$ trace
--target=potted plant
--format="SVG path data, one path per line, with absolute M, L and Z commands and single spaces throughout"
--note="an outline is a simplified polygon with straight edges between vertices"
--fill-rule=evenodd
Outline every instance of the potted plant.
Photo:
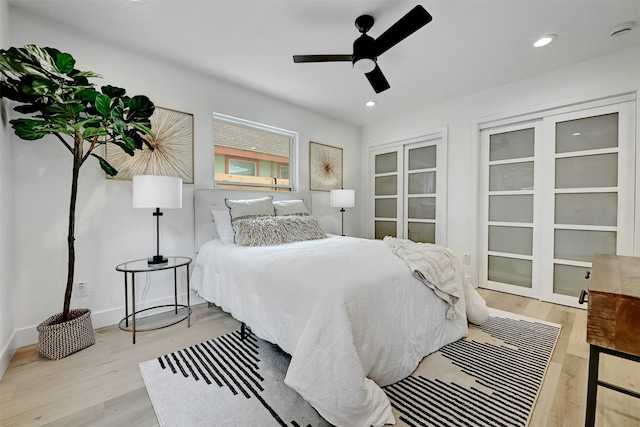
M 62 312 L 47 319 L 38 326 L 40 353 L 51 359 L 60 359 L 95 343 L 89 309 L 69 310 L 73 287 L 75 261 L 74 238 L 76 202 L 80 167 L 91 157 L 97 160 L 104 171 L 111 176 L 118 173 L 104 158 L 95 153 L 97 148 L 109 143 L 119 147 L 130 155 L 145 145 L 152 151 L 153 147 L 143 137 L 151 134 L 150 117 L 154 110 L 154 104 L 145 96 L 127 97 L 124 89 L 107 85 L 98 90 L 88 79 L 102 76 L 90 71 L 75 70 L 75 60 L 71 55 L 52 48 L 29 45 L 22 48 L 0 49 L 0 96 L 20 103 L 13 110 L 30 117 L 10 120 L 16 135 L 23 140 L 37 140 L 49 135 L 54 136 L 73 157 L 67 242 L 68 252 L 68 266 L 63 308 Z

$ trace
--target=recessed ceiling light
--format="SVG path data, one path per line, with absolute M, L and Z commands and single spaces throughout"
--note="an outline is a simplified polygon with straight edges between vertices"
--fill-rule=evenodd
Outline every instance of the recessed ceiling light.
M 549 34 L 542 37 L 533 44 L 534 47 L 542 47 L 547 45 L 553 41 L 557 38 L 557 35 L 553 34 Z
M 618 25 L 611 30 L 609 34 L 612 37 L 617 37 L 628 33 L 632 30 L 636 23 L 635 21 L 628 21 Z
M 376 101 L 371 100 L 369 101 L 368 101 L 364 104 L 368 107 L 372 107 L 376 105 Z
M 573 135 L 571 136 L 578 136 L 582 134 L 580 132 L 576 132 L 571 134 Z

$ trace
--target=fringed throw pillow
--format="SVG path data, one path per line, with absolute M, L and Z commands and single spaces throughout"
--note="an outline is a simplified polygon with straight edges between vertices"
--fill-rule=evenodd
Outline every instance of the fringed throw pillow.
M 322 239 L 327 237 L 320 227 L 318 222 L 313 216 L 293 216 L 282 216 L 264 217 L 249 219 L 241 219 L 236 222 L 236 244 L 243 246 L 268 246 L 300 241 Z

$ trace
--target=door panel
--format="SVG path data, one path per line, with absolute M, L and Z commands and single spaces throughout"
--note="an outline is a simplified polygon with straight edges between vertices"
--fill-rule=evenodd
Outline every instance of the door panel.
M 395 149 L 391 150 L 372 152 L 371 157 L 373 165 L 373 213 L 374 217 L 373 226 L 373 235 L 375 239 L 381 239 L 386 236 L 399 237 L 399 226 L 402 215 L 401 193 L 402 185 L 401 167 L 403 159 L 401 150 Z
M 535 191 L 538 186 L 539 176 L 536 156 L 540 137 L 540 121 L 517 125 L 501 127 L 482 131 L 480 155 L 481 163 L 481 208 L 482 236 L 480 240 L 482 254 L 479 260 L 479 286 L 525 296 L 534 296 L 539 293 L 535 259 L 533 255 L 538 240 L 536 219 L 537 205 Z
M 373 202 L 372 207 L 373 214 L 372 235 L 378 240 L 387 235 L 412 240 L 416 242 L 446 244 L 446 155 L 445 130 L 425 137 L 418 137 L 382 148 L 370 150 L 370 162 L 372 173 Z
M 635 103 L 631 101 L 562 114 L 551 115 L 532 122 L 481 130 L 480 138 L 480 216 L 481 232 L 478 264 L 479 286 L 579 307 L 577 297 L 587 285 L 584 277 L 595 253 L 633 255 L 634 216 L 635 156 L 634 147 Z
M 545 215 L 549 217 L 549 227 L 543 231 L 551 252 L 544 255 L 544 276 L 554 285 L 545 288 L 541 296 L 543 300 L 579 307 L 576 298 L 587 285 L 584 276 L 591 266 L 594 253 L 629 255 L 633 254 L 633 215 L 627 215 L 634 205 L 633 196 L 635 163 L 632 119 L 634 108 L 633 103 L 628 102 L 544 118 L 544 127 L 550 139 L 546 155 L 554 161 L 554 175 L 550 176 L 544 191 L 553 195 L 550 205 L 545 207 Z

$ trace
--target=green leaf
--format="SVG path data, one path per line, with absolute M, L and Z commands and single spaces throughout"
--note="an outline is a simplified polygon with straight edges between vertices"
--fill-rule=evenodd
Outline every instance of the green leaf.
M 98 92 L 93 89 L 84 89 L 77 94 L 78 99 L 79 99 L 83 101 L 91 103 L 95 103 L 96 99 L 99 94 Z
M 134 141 L 134 142 L 136 149 L 143 149 L 144 144 L 145 145 L 149 148 L 150 151 L 154 151 L 154 147 L 149 143 L 148 139 L 147 139 L 142 136 L 137 132 L 135 130 L 131 130 L 131 132 L 130 136 Z
M 65 80 L 72 80 L 72 78 L 63 73 L 59 72 L 54 57 L 61 53 L 59 51 L 51 48 L 44 48 L 44 49 L 34 45 L 28 45 L 24 47 L 24 56 L 27 61 L 23 61 L 25 68 L 31 70 L 33 73 L 41 75 L 48 78 L 55 77 Z M 55 55 L 53 56 L 49 53 L 50 52 Z
M 154 135 L 151 128 L 149 122 L 149 126 L 140 122 L 133 122 L 132 125 L 138 130 L 142 132 L 142 133 L 150 136 L 153 137 Z
M 57 115 L 66 115 L 67 113 L 67 109 L 62 105 L 58 103 L 50 105 L 48 105 L 43 111 L 43 113 L 50 116 Z
M 95 106 L 99 113 L 103 115 L 107 119 L 110 115 L 110 105 L 111 101 L 109 97 L 106 95 L 102 94 L 98 94 L 95 101 Z
M 22 139 L 29 140 L 35 140 L 40 139 L 44 136 L 50 133 L 50 131 L 47 127 L 47 122 L 43 120 L 25 119 L 15 119 L 10 121 L 14 129 L 16 135 Z
M 130 99 L 128 103 L 129 111 L 127 116 L 127 120 L 132 121 L 130 120 L 140 121 L 138 120 L 148 119 L 153 113 L 155 108 L 154 104 L 150 101 L 148 97 L 140 95 L 136 95 Z
M 112 141 L 112 144 L 116 145 L 122 149 L 124 151 L 131 156 L 135 155 L 134 154 L 134 148 L 132 148 L 125 144 L 121 142 L 116 140 L 117 141 Z
M 120 88 L 109 85 L 106 85 L 101 87 L 101 89 L 102 93 L 110 97 L 111 98 L 115 98 L 124 96 L 126 92 L 125 89 Z
M 92 156 L 98 159 L 99 162 L 101 167 L 109 176 L 113 176 L 117 175 L 118 171 L 109 164 L 106 160 L 99 156 L 95 154 L 91 153 Z
M 124 124 L 123 117 L 123 110 L 121 106 L 118 105 L 113 108 L 112 109 L 110 113 L 110 117 L 114 122 L 118 122 L 122 121 Z
M 44 47 L 43 50 L 48 53 L 50 57 L 55 58 L 61 53 L 58 49 L 49 47 Z
M 68 74 L 74 69 L 75 64 L 75 60 L 70 54 L 64 53 L 59 53 L 55 56 L 56 58 L 56 65 L 59 71 L 63 73 Z
M 83 138 L 88 139 L 94 138 L 96 136 L 107 136 L 107 134 L 106 130 L 102 127 L 85 127 L 84 131 L 83 132 Z
M 42 96 L 47 95 L 51 93 L 50 86 L 51 81 L 38 77 L 32 81 L 31 86 L 25 86 L 22 91 L 27 94 L 32 95 Z
M 99 118 L 91 117 L 90 118 L 84 119 L 79 121 L 78 123 L 82 124 L 83 127 L 88 128 L 86 127 L 96 128 L 101 126 L 101 121 Z
M 16 106 L 14 109 L 16 111 L 23 114 L 32 114 L 36 112 L 40 112 L 46 109 L 47 108 L 47 104 L 34 103 L 32 104 L 25 104 Z
M 85 110 L 85 106 L 81 104 L 74 104 L 70 106 L 72 113 L 75 116 L 73 117 L 78 117 L 80 112 L 84 111 Z

